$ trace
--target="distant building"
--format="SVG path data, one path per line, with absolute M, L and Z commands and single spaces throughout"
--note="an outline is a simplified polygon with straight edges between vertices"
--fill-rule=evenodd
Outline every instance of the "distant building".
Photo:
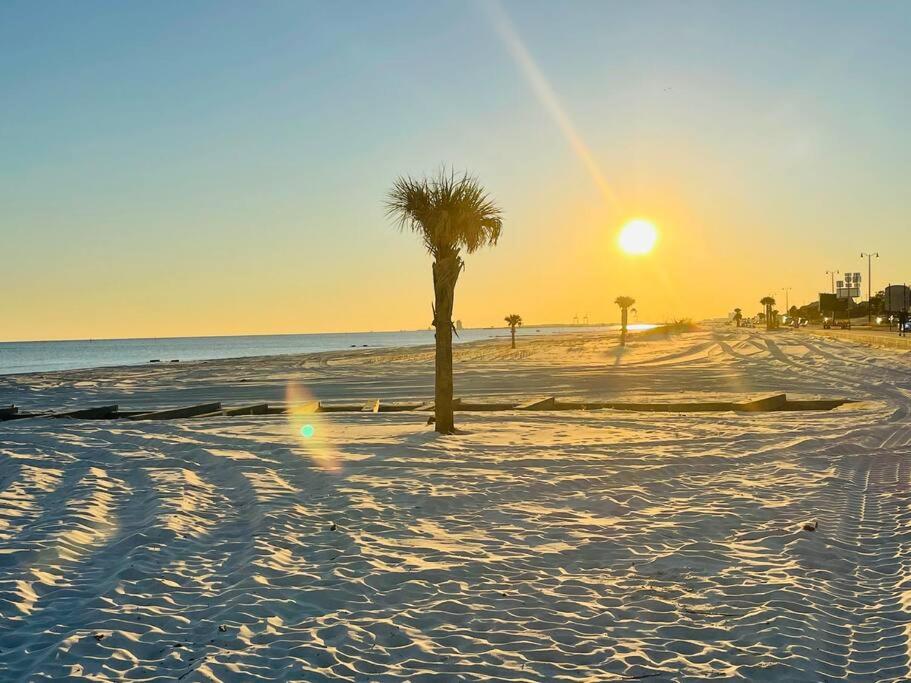
M 463 325 L 461 320 L 456 320 L 455 323 L 455 327 L 456 331 L 460 331 L 463 329 Z

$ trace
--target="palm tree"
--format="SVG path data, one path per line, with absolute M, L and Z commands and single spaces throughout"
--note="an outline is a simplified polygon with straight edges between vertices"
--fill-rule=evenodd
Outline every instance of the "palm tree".
M 742 317 L 743 319 L 741 308 L 734 308 L 734 314 L 733 318 L 738 328 L 741 327 Z
M 766 329 L 771 331 L 772 327 L 772 308 L 776 303 L 775 299 L 769 295 L 761 299 L 759 303 L 765 307 Z
M 418 179 L 405 176 L 396 179 L 387 197 L 387 215 L 395 219 L 401 229 L 410 229 L 419 234 L 426 249 L 433 258 L 432 270 L 434 291 L 433 324 L 435 331 L 435 426 L 437 433 L 454 434 L 452 350 L 452 315 L 455 287 L 464 263 L 460 252 L 472 253 L 484 246 L 495 245 L 500 235 L 502 225 L 501 210 L 489 197 L 476 178 L 467 174 L 458 175 L 453 171 L 447 172 L 444 166 L 435 177 Z
M 516 327 L 522 325 L 522 319 L 520 315 L 516 314 L 509 314 L 504 319 L 511 330 L 512 349 L 516 349 Z
M 629 308 L 636 303 L 634 298 L 626 296 L 619 296 L 615 299 L 615 303 L 621 308 L 621 331 L 620 346 L 625 346 L 626 336 L 627 336 L 628 314 Z

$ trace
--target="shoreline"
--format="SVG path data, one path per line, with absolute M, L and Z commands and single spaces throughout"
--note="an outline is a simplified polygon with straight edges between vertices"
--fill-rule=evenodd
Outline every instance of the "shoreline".
M 212 359 L 177 363 L 140 364 L 101 368 L 0 375 L 0 405 L 15 404 L 26 413 L 82 409 L 89 405 L 119 405 L 122 411 L 145 411 L 218 402 L 228 407 L 261 402 L 279 406 L 298 401 L 407 403 L 432 401 L 434 393 L 433 345 L 361 348 L 287 354 Z M 619 347 L 617 332 L 580 332 L 524 336 L 515 350 L 511 350 L 508 337 L 467 341 L 454 346 L 455 396 L 467 401 L 509 401 L 543 394 L 571 402 L 613 401 L 647 403 L 658 397 L 666 402 L 739 402 L 767 394 L 788 393 L 793 398 L 828 398 L 821 385 L 811 392 L 794 390 L 787 382 L 769 381 L 764 377 L 750 377 L 734 382 L 704 380 L 656 383 L 637 358 L 647 359 L 652 349 L 679 344 L 692 335 L 707 337 L 726 333 L 720 326 L 697 331 L 633 335 L 627 348 Z M 490 371 L 494 368 L 509 369 L 506 373 Z M 857 399 L 851 394 L 835 398 Z
M 315 336 L 328 336 L 341 340 L 331 348 L 320 348 L 280 347 L 276 349 L 253 347 L 254 353 L 237 353 L 233 355 L 212 355 L 204 357 L 176 358 L 177 362 L 185 363 L 222 360 L 335 352 L 353 349 L 374 349 L 414 348 L 433 344 L 432 332 L 424 330 L 404 333 L 347 333 Z M 15 375 L 37 374 L 45 372 L 63 372 L 110 368 L 143 366 L 160 357 L 159 364 L 166 365 L 180 353 L 199 353 L 200 347 L 210 349 L 205 353 L 212 353 L 212 348 L 194 343 L 224 339 L 254 339 L 271 340 L 276 339 L 276 335 L 258 335 L 253 337 L 200 337 L 174 338 L 190 346 L 181 349 L 149 347 L 143 349 L 143 354 L 150 357 L 137 361 L 102 363 L 80 367 L 69 367 L 42 369 L 31 369 L 0 372 L 0 377 Z M 535 332 L 520 334 L 519 339 L 578 334 L 603 334 L 617 331 L 609 325 L 601 327 L 580 327 L 576 329 L 568 329 L 557 326 L 550 327 L 554 332 L 539 332 L 539 328 L 535 328 Z M 508 330 L 499 328 L 473 328 L 462 332 L 473 333 L 474 337 L 461 341 L 455 340 L 454 347 L 481 341 L 509 338 Z M 38 348 L 49 345 L 86 346 L 89 352 L 95 352 L 101 347 L 112 343 L 119 344 L 121 340 L 99 341 L 96 347 L 94 342 L 76 340 L 55 342 L 8 342 L 8 346 L 32 345 Z M 300 339 L 303 344 L 313 340 L 314 335 L 284 335 L 283 338 Z M 412 338 L 397 340 L 388 338 L 403 334 Z M 0 344 L 0 361 L 5 351 Z M 127 344 L 143 340 L 123 340 Z M 385 335 L 384 339 L 377 339 L 376 334 Z M 417 339 L 413 335 L 422 335 L 426 338 Z M 362 343 L 349 344 L 352 339 Z M 135 349 L 132 354 L 139 355 Z
M 432 399 L 434 345 L 425 344 L 416 346 L 356 348 L 298 353 L 211 359 L 176 363 L 149 363 L 95 368 L 0 375 L 0 405 L 11 404 L 50 410 L 69 407 L 79 400 L 124 402 L 124 407 L 161 407 L 174 402 L 240 401 L 267 400 L 279 403 L 285 400 L 290 385 L 297 384 L 313 388 L 315 377 L 321 386 L 319 398 L 326 400 L 351 399 L 366 395 L 372 379 L 363 376 L 366 370 L 385 374 L 392 389 L 373 389 L 376 398 L 388 398 L 396 386 L 405 386 L 395 399 Z M 614 345 L 619 335 L 610 333 L 575 332 L 566 334 L 527 335 L 516 351 L 511 350 L 508 336 L 467 341 L 453 346 L 457 375 L 478 359 L 504 354 L 519 360 L 531 349 L 586 343 Z M 395 373 L 396 368 L 407 368 L 404 380 Z M 354 395 L 345 394 L 344 386 L 356 386 Z M 496 387 L 488 387 L 482 395 L 496 395 Z M 35 392 L 36 387 L 46 387 L 45 392 Z M 328 367 L 339 370 L 329 374 Z

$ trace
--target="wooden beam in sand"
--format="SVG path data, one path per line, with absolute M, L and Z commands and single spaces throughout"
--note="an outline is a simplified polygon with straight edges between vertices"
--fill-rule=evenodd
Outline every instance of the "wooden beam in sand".
M 502 411 L 513 410 L 517 408 L 518 404 L 514 402 L 501 402 L 497 403 L 489 402 L 475 402 L 462 400 L 458 406 L 458 410 L 463 411 L 475 412 L 492 411 Z
M 17 409 L 15 412 L 10 411 L 0 416 L 0 421 L 18 421 L 37 418 L 50 418 L 55 416 L 51 413 L 47 412 L 22 412 Z
M 155 411 L 120 411 L 117 405 L 99 406 L 56 413 L 23 413 L 14 405 L 0 407 L 0 420 L 10 420 L 34 418 L 111 419 L 124 418 L 132 420 L 161 420 L 197 417 L 281 414 L 302 414 L 320 412 L 367 412 L 434 411 L 434 403 L 382 403 L 379 399 L 366 404 L 324 404 L 317 400 L 289 406 L 270 406 L 266 402 L 223 409 L 219 402 Z M 454 409 L 471 412 L 516 410 L 535 411 L 612 409 L 616 410 L 646 412 L 716 412 L 819 411 L 830 410 L 854 401 L 847 399 L 826 399 L 788 400 L 785 394 L 776 394 L 745 402 L 676 402 L 670 403 L 605 401 L 597 402 L 559 401 L 552 397 L 539 397 L 517 404 L 513 402 L 472 402 L 458 398 L 454 399 Z
M 364 405 L 359 403 L 357 404 L 329 404 L 320 402 L 317 412 L 362 412 Z M 293 412 L 297 413 L 299 411 L 295 410 Z
M 296 404 L 277 406 L 269 405 L 263 414 L 267 414 L 271 415 L 278 414 L 307 414 L 321 412 L 321 401 L 314 400 L 302 403 L 294 403 Z
M 824 411 L 831 410 L 846 404 L 856 403 L 858 401 L 847 399 L 825 399 L 791 400 L 789 399 L 781 410 L 790 411 Z
M 214 411 L 192 416 L 193 419 L 201 419 L 222 416 L 225 414 L 223 410 Z
M 114 405 L 100 406 L 57 413 L 52 414 L 51 417 L 58 418 L 81 419 L 109 419 L 114 417 L 118 411 L 118 405 Z
M 221 403 L 218 402 L 204 404 L 149 412 L 131 416 L 129 420 L 163 420 L 196 417 L 221 411 Z
M 552 396 L 550 397 L 538 398 L 527 401 L 518 405 L 516 409 L 519 410 L 554 410 L 556 407 L 556 398 Z
M 740 412 L 761 412 L 783 410 L 787 404 L 787 398 L 786 394 L 782 393 L 743 403 L 734 403 L 733 410 Z
M 263 415 L 269 413 L 269 405 L 266 403 L 259 403 L 250 405 L 230 408 L 227 408 L 222 411 L 224 415 L 229 416 L 254 415 Z
M 674 403 L 630 402 L 607 402 L 604 407 L 616 410 L 644 412 L 721 412 L 733 410 L 735 404 L 731 402 L 678 402 Z
M 386 412 L 397 412 L 414 411 L 419 410 L 423 404 L 415 403 L 390 403 L 386 402 L 379 405 L 379 412 L 383 413 Z
M 141 410 L 119 410 L 110 416 L 114 419 L 130 418 L 134 416 L 143 414 L 149 411 Z
M 583 402 L 573 401 L 563 401 L 555 400 L 553 410 L 590 410 L 592 404 L 588 404 Z

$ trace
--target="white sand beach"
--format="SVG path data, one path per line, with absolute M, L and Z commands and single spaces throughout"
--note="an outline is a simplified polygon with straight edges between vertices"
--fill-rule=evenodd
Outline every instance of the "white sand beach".
M 634 680 L 895 681 L 911 678 L 911 359 L 906 352 L 863 347 L 788 330 L 775 334 L 721 327 L 669 338 L 637 339 L 622 353 L 611 335 L 522 340 L 513 352 L 505 338 L 456 348 L 456 396 L 483 398 L 556 395 L 566 399 L 695 400 L 786 392 L 793 397 L 839 397 L 860 401 L 826 412 L 668 413 L 597 411 L 456 413 L 463 435 L 438 436 L 425 424 L 428 413 L 321 413 L 312 417 L 313 438 L 301 437 L 299 422 L 282 415 L 223 417 L 148 422 L 29 419 L 0 423 L 0 681 L 82 680 L 203 681 L 570 681 Z M 227 405 L 317 398 L 325 401 L 422 400 L 432 397 L 432 349 L 403 349 L 257 358 L 0 377 L 0 403 L 51 410 L 109 403 L 139 409 L 221 400 Z

